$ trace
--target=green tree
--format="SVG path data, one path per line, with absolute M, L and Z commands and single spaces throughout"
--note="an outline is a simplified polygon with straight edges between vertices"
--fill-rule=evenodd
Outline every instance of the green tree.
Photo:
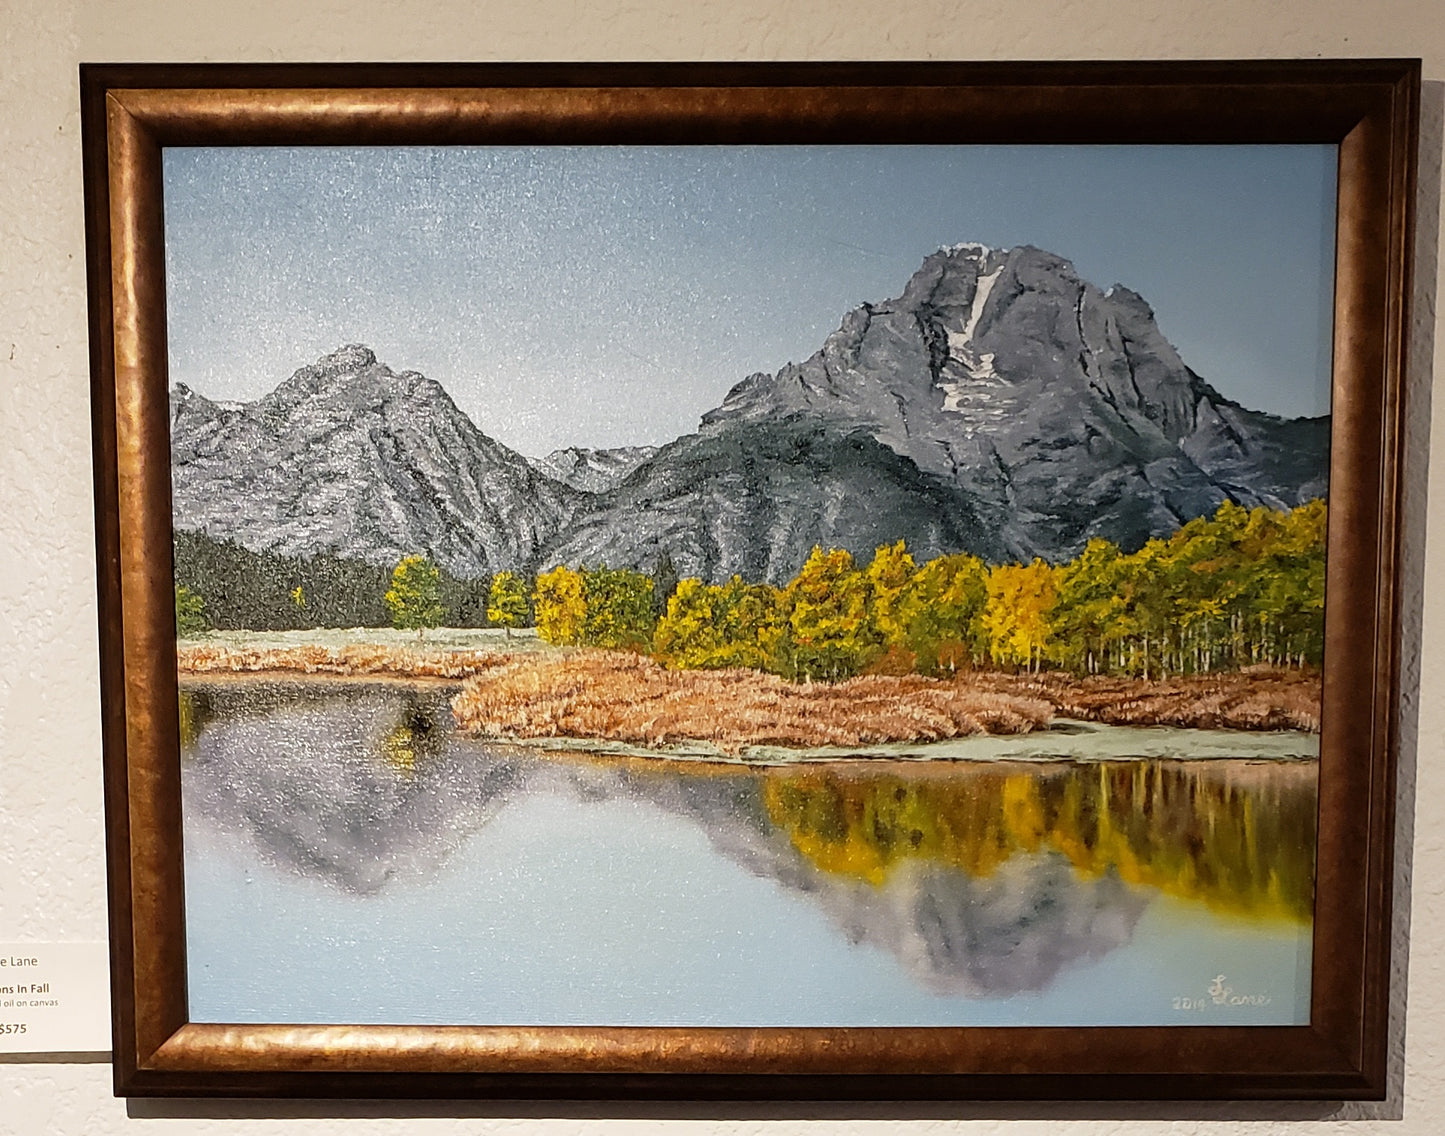
M 908 647 L 915 655 L 917 669 L 930 675 L 951 676 L 987 655 L 987 638 L 980 621 L 988 600 L 987 584 L 988 570 L 981 559 L 966 553 L 934 558 L 917 571 L 897 601 L 896 616 Z
M 669 552 L 662 550 L 653 573 L 653 602 L 655 615 L 660 619 L 666 614 L 669 601 L 679 585 L 680 578 Z
M 1093 674 L 1110 669 L 1111 655 L 1128 630 L 1126 624 L 1128 600 L 1122 586 L 1126 573 L 1125 558 L 1118 546 L 1101 538 L 1091 538 L 1080 555 L 1060 568 L 1055 615 L 1055 622 L 1062 662 L 1079 673 Z
M 1287 665 L 1318 664 L 1322 655 L 1325 570 L 1325 536 L 1326 510 L 1323 502 L 1315 500 L 1283 514 L 1259 508 L 1251 511 L 1243 539 L 1254 552 L 1245 617 L 1253 637 L 1252 660 Z
M 407 630 L 417 630 L 419 639 L 423 638 L 425 628 L 439 626 L 444 612 L 440 599 L 440 575 L 436 566 L 424 556 L 414 555 L 405 558 L 398 563 L 392 573 L 390 587 L 383 597 L 394 627 Z
M 581 573 L 584 586 L 585 612 L 582 640 L 587 644 L 611 648 L 644 649 L 650 647 L 657 620 L 654 607 L 654 582 L 649 575 L 630 569 L 611 569 L 604 566 L 593 569 L 583 568 Z
M 233 543 L 214 540 L 203 533 L 178 530 L 174 534 L 175 582 L 204 597 L 206 623 L 210 629 L 282 630 L 302 627 L 385 627 L 391 619 L 383 599 L 392 569 L 322 554 L 305 558 L 253 552 Z M 296 586 L 303 587 L 305 608 L 298 607 L 293 595 Z
M 479 577 L 463 578 L 454 577 L 443 569 L 440 573 L 440 599 L 444 609 L 444 620 L 447 627 L 480 628 L 488 625 L 487 610 L 491 588 L 491 577 L 484 575 Z
M 1285 512 L 1260 506 L 1250 510 L 1226 500 L 1212 516 L 1194 517 L 1169 537 L 1153 539 L 1128 556 L 1107 541 L 1092 540 L 1078 558 L 1057 568 L 1058 591 L 1052 607 L 1053 649 L 1061 662 L 1083 673 L 1110 671 L 1150 678 L 1214 671 L 1263 663 L 1302 666 L 1318 663 L 1323 649 L 1324 566 L 1326 507 L 1319 499 Z
M 202 597 L 184 585 L 176 585 L 175 590 L 175 615 L 177 636 L 181 638 L 191 638 L 204 633 L 209 629 L 204 610 L 204 603 Z
M 524 625 L 530 614 L 527 591 L 521 579 L 513 572 L 503 571 L 497 573 L 492 579 L 486 613 L 487 619 L 492 625 L 503 627 L 509 640 L 512 628 Z

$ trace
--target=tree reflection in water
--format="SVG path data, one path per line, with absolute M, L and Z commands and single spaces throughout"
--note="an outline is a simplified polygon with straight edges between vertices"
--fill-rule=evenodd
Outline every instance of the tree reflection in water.
M 764 793 L 769 817 L 788 832 L 797 850 L 822 869 L 880 884 L 902 865 L 916 861 L 957 868 L 976 878 L 988 878 L 1019 854 L 1062 853 L 1081 879 L 1096 879 L 1110 874 L 1232 915 L 1307 922 L 1312 918 L 1315 833 L 1315 770 L 1311 764 L 1140 761 L 982 766 L 962 764 L 916 776 L 818 767 L 768 771 Z
M 1102 956 L 1128 941 L 1151 896 L 1160 892 L 1205 905 L 1221 915 L 1264 923 L 1308 924 L 1312 916 L 1315 797 L 1314 768 L 1304 764 L 1148 762 L 922 768 L 901 773 L 818 767 L 769 771 L 763 784 L 767 813 L 801 856 L 834 883 L 820 888 L 822 903 L 852 938 L 886 947 L 923 984 L 945 993 L 1004 994 L 1045 988 L 1064 968 Z

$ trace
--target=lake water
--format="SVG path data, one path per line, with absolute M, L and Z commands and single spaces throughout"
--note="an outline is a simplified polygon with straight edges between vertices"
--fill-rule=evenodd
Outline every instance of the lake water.
M 322 681 L 276 684 L 258 680 L 188 683 L 181 695 L 190 1017 L 201 1022 L 684 1025 L 987 1025 L 1288 1024 L 1308 1022 L 1316 799 L 1315 762 L 1279 758 L 1312 750 L 1309 737 L 1214 735 L 1239 739 L 1234 759 L 1119 758 L 1131 747 L 1114 732 L 1057 735 L 1057 752 L 1091 759 L 1042 761 L 1037 734 L 1025 759 L 1003 755 L 984 761 L 871 760 L 760 768 L 558 753 L 475 742 L 453 733 L 446 688 Z M 1141 753 L 1194 753 L 1195 731 L 1141 731 Z

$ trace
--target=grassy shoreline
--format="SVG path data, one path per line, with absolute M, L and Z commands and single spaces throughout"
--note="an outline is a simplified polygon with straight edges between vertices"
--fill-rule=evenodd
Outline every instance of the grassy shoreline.
M 850 747 L 745 745 L 729 750 L 707 742 L 691 741 L 655 747 L 605 739 L 560 737 L 478 739 L 525 750 L 553 760 L 664 761 L 699 767 L 760 766 L 783 767 L 825 766 L 862 768 L 883 763 L 896 771 L 904 769 L 928 770 L 957 763 L 1017 766 L 1065 761 L 1077 764 L 1105 764 L 1136 761 L 1223 762 L 1245 769 L 1264 763 L 1272 768 L 1309 765 L 1318 761 L 1318 736 L 1296 731 L 1182 730 L 1191 737 L 1183 743 L 1179 727 L 1114 726 L 1057 718 L 1043 727 L 1021 734 L 977 734 L 937 741 L 892 742 Z
M 659 751 L 700 746 L 723 755 L 777 748 L 844 750 L 866 746 L 924 744 L 969 737 L 1022 735 L 1067 720 L 1126 726 L 1170 726 L 1196 729 L 1319 732 L 1319 674 L 1265 669 L 1163 680 L 971 671 L 947 680 L 917 676 L 862 676 L 835 684 L 796 683 L 752 670 L 670 671 L 646 656 L 593 649 L 554 649 L 527 635 L 508 639 L 496 631 L 437 631 L 425 637 L 367 629 L 352 632 L 236 633 L 178 644 L 179 669 L 186 681 L 318 679 L 444 683 L 461 687 L 452 705 L 458 728 L 474 736 L 529 742 L 568 738 L 581 745 Z
M 1023 734 L 1047 723 L 1052 709 L 1040 699 L 917 676 L 861 676 L 832 684 L 791 682 L 774 675 L 748 670 L 668 670 L 645 656 L 598 650 L 561 656 L 520 659 L 469 678 L 451 705 L 459 728 L 473 736 L 518 739 L 562 737 L 600 739 L 655 749 L 698 741 L 732 754 L 754 746 L 853 748 L 886 742 L 935 741 L 981 734 Z

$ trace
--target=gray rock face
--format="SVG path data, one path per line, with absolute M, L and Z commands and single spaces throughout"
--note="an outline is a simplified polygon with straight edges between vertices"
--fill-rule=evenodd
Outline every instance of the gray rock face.
M 680 574 L 721 581 L 734 573 L 753 581 L 785 582 L 799 570 L 813 546 L 842 547 L 867 560 L 878 545 L 906 537 L 915 556 L 925 559 L 962 548 L 997 557 L 1003 550 L 964 497 L 869 435 L 804 413 L 776 421 L 721 423 L 667 445 L 614 490 L 601 497 L 542 550 L 542 564 L 631 565 L 650 571 L 666 551 Z
M 409 554 L 424 553 L 457 576 L 468 577 L 531 564 L 539 547 L 572 515 L 582 495 L 536 471 L 524 458 L 481 433 L 438 384 L 414 372 L 394 373 L 365 348 L 349 345 L 300 370 L 265 397 L 248 404 L 218 404 L 179 386 L 171 394 L 173 509 L 176 528 L 199 529 L 257 551 L 304 556 L 325 553 L 388 565 Z
M 616 487 L 636 468 L 657 453 L 658 446 L 628 446 L 606 449 L 591 449 L 580 447 L 571 447 L 555 450 L 542 458 L 531 459 L 532 465 L 547 477 L 587 493 L 601 493 Z
M 1189 369 L 1160 332 L 1144 299 L 1119 285 L 1106 292 L 1080 279 L 1069 262 L 1036 248 L 995 249 L 963 244 L 929 255 L 897 299 L 856 308 L 808 361 L 744 380 L 702 421 L 705 430 L 733 423 L 759 423 L 804 413 L 849 429 L 860 429 L 964 495 L 1012 556 L 1071 557 L 1094 535 L 1132 548 L 1218 506 L 1225 499 L 1287 508 L 1324 492 L 1327 464 L 1328 420 L 1287 421 L 1245 409 L 1225 399 Z

